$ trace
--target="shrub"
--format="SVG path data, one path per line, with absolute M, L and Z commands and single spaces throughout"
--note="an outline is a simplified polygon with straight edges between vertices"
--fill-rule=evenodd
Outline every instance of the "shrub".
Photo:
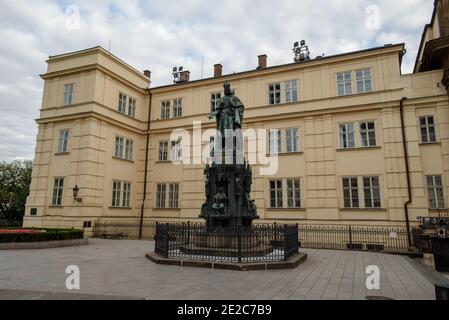
M 0 229 L 15 230 L 19 229 L 38 230 L 43 230 L 46 232 L 34 233 L 0 233 L 0 242 L 29 242 L 52 241 L 59 240 L 78 239 L 82 239 L 84 235 L 83 230 L 75 229 L 68 229 L 46 228 L 2 228 Z

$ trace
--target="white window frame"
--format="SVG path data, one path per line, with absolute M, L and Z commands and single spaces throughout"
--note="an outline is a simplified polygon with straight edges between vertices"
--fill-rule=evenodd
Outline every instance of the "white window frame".
M 424 116 L 420 116 L 418 120 L 419 122 L 420 133 L 421 143 L 436 143 L 437 141 L 437 135 L 435 122 L 436 118 L 434 115 L 428 115 Z M 429 125 L 429 121 L 430 117 L 434 123 L 430 124 Z M 433 130 L 433 139 L 431 139 L 431 134 Z M 422 120 L 426 121 L 423 125 L 422 122 L 421 124 Z M 423 130 L 425 131 L 425 135 L 423 135 Z M 426 138 L 426 142 L 424 138 Z
M 342 123 L 338 125 L 339 135 L 339 141 L 340 149 L 352 149 L 356 148 L 355 133 L 354 127 L 355 129 L 354 123 Z M 352 146 L 350 146 L 350 138 L 349 138 L 352 134 Z M 352 128 L 351 132 L 348 129 L 350 125 Z M 342 129 L 344 126 L 344 132 Z M 346 147 L 345 145 L 346 142 Z
M 286 128 L 285 131 L 286 152 L 287 153 L 293 153 L 298 152 L 300 151 L 299 144 L 299 129 L 297 128 Z
M 276 179 L 270 179 L 269 182 L 269 208 L 275 209 L 279 209 L 284 208 L 283 201 L 283 179 L 279 178 L 274 178 Z M 276 201 L 274 206 L 273 207 L 272 200 Z M 272 183 L 274 183 L 274 188 L 272 187 Z M 272 196 L 274 191 L 274 199 Z M 279 185 L 279 181 L 280 183 L 280 188 Z
M 215 111 L 219 104 L 221 100 L 221 92 L 213 92 L 212 91 L 210 100 L 211 110 L 209 111 L 213 112 Z
M 168 194 L 169 196 L 169 203 L 168 207 L 171 208 L 175 209 L 179 208 L 179 183 L 170 183 L 168 184 L 169 188 L 168 187 L 169 191 Z
M 363 196 L 365 208 L 374 208 L 374 209 L 382 207 L 382 203 L 380 183 L 380 178 L 377 176 L 363 176 L 362 178 Z M 369 203 L 367 203 L 367 193 L 369 196 Z M 366 180 L 368 180 L 370 184 L 366 185 L 365 184 Z M 376 186 L 374 182 L 377 180 L 377 184 Z M 378 200 L 378 202 L 376 205 L 376 200 Z
M 183 109 L 182 98 L 178 98 L 173 100 L 173 118 L 178 118 L 183 116 Z
M 161 120 L 170 119 L 170 108 L 171 104 L 170 100 L 163 100 L 165 101 L 161 101 L 161 111 L 160 116 Z
M 296 102 L 299 100 L 298 97 L 298 80 L 289 80 L 284 82 L 284 88 L 285 102 L 288 103 L 292 102 Z
M 287 178 L 286 181 L 287 204 L 287 207 L 291 209 L 297 209 L 301 208 L 301 182 L 299 178 Z M 289 187 L 289 183 L 291 183 L 291 187 Z M 291 205 L 290 203 L 291 200 Z
M 59 129 L 58 142 L 58 153 L 67 153 L 68 151 L 68 145 L 69 141 L 70 131 L 69 129 L 61 129 L 60 131 Z
M 136 110 L 137 102 L 136 98 L 130 97 L 128 99 L 128 116 L 135 118 L 135 114 Z
M 158 161 L 168 161 L 168 141 L 159 141 L 158 148 Z
M 346 208 L 350 209 L 351 208 L 355 208 L 359 209 L 361 208 L 360 203 L 358 176 L 353 176 L 351 177 L 342 177 L 341 181 L 343 201 L 343 207 Z M 350 203 L 350 207 L 346 205 L 346 199 L 349 199 Z M 349 193 L 349 197 L 345 197 L 345 193 L 346 189 Z M 352 186 L 352 182 L 355 180 L 356 184 L 357 184 L 356 187 Z M 357 207 L 354 203 L 355 197 L 357 197 Z M 346 188 L 345 184 L 345 180 L 348 180 L 348 185 Z
M 428 203 L 429 209 L 433 209 L 436 210 L 441 209 L 445 209 L 445 198 L 443 178 L 442 175 L 426 175 L 426 185 L 428 196 Z M 432 200 L 435 201 L 435 205 L 432 204 Z M 428 183 L 430 179 L 431 184 Z
M 269 137 L 268 141 L 269 145 L 268 146 L 269 154 L 273 155 L 278 154 L 280 154 L 282 149 L 281 147 L 282 139 L 281 135 L 282 133 L 280 129 L 270 129 L 269 132 Z
M 161 209 L 166 208 L 167 188 L 167 184 L 165 183 L 157 183 L 156 186 L 155 208 Z
M 126 112 L 127 101 L 128 97 L 125 93 L 121 92 L 119 92 L 118 107 L 118 112 L 123 113 L 125 114 Z
M 275 83 L 268 84 L 268 104 L 271 105 L 275 105 L 280 104 L 282 103 L 281 90 L 281 83 L 279 82 Z
M 372 92 L 373 90 L 372 73 L 371 68 L 366 68 L 364 69 L 360 69 L 355 71 L 356 75 L 356 86 L 357 94 L 364 93 Z M 359 84 L 361 84 L 362 89 L 360 90 Z
M 343 72 L 338 72 L 336 75 L 337 92 L 337 96 L 343 96 L 352 95 L 353 92 L 352 87 L 352 72 L 350 71 L 345 71 Z M 340 92 L 340 86 L 342 86 L 343 92 Z M 341 79 L 338 78 L 342 77 L 341 78 Z
M 64 183 L 65 178 L 63 177 L 55 177 L 53 183 L 52 204 L 52 206 L 62 206 L 63 202 L 64 192 Z
M 73 98 L 75 83 L 67 83 L 69 84 L 64 84 L 64 90 L 63 101 L 63 105 L 65 106 L 73 104 Z
M 182 158 L 182 139 L 177 139 L 179 140 L 173 140 L 170 142 L 171 146 L 170 151 L 170 160 L 173 161 L 180 161 Z
M 117 180 L 113 180 L 112 183 L 112 190 L 111 207 L 116 208 L 131 208 L 131 193 L 132 187 L 131 182 Z
M 361 121 L 357 123 L 359 124 L 358 125 L 360 137 L 361 147 L 373 147 L 377 146 L 376 128 L 376 124 L 375 121 Z M 373 135 L 374 135 L 374 144 L 372 144 L 371 137 L 369 137 Z M 369 127 L 370 124 L 373 124 L 373 128 L 371 130 Z M 362 129 L 362 125 L 365 125 L 365 129 Z M 363 139 L 365 135 L 366 139 Z

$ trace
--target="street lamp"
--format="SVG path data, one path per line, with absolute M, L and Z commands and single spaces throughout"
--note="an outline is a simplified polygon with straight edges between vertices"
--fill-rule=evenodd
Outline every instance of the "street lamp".
M 78 196 L 79 189 L 78 185 L 75 185 L 74 189 L 73 187 L 73 193 L 74 201 L 77 202 L 81 203 L 82 201 L 83 200 L 79 197 Z

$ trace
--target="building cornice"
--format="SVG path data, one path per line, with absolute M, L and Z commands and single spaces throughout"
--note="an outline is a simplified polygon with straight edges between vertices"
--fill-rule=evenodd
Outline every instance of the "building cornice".
M 45 80 L 59 77 L 71 75 L 83 72 L 96 71 L 100 71 L 114 78 L 123 83 L 134 90 L 138 91 L 142 94 L 146 94 L 146 88 L 139 87 L 139 86 L 131 82 L 125 78 L 119 75 L 107 68 L 97 63 L 86 65 L 52 72 L 39 75 L 41 78 Z
M 145 81 L 148 82 L 151 80 L 141 72 L 125 62 L 102 47 L 100 45 L 95 47 L 89 48 L 77 51 L 70 52 L 62 54 L 51 56 L 45 61 L 50 64 L 51 62 L 64 60 L 71 59 L 75 57 L 78 57 L 92 54 L 93 53 L 99 53 L 113 60 L 129 71 L 131 72 Z
M 404 43 L 401 44 L 389 45 L 346 53 L 329 56 L 298 63 L 291 63 L 264 68 L 245 71 L 221 76 L 222 77 L 212 77 L 204 79 L 195 80 L 184 83 L 166 85 L 150 88 L 153 93 L 158 93 L 190 88 L 221 83 L 225 80 L 229 81 L 247 79 L 247 78 L 262 77 L 271 74 L 299 70 L 324 65 L 339 63 L 346 61 L 382 55 L 392 53 L 398 53 L 401 61 L 404 48 Z

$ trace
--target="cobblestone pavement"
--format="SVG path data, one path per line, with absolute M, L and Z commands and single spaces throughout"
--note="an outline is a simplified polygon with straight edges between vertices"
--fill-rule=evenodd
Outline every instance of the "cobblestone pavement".
M 244 272 L 158 265 L 144 258 L 145 253 L 153 250 L 154 243 L 150 241 L 129 241 L 90 239 L 90 244 L 86 246 L 33 250 L 0 250 L 0 289 L 27 290 L 40 290 L 48 292 L 67 293 L 65 286 L 66 275 L 65 270 L 68 265 L 77 265 L 80 269 L 81 280 L 79 294 L 107 295 L 153 299 L 344 299 L 364 300 L 366 296 L 383 296 L 395 299 L 435 299 L 434 286 L 435 274 L 410 258 L 404 256 L 365 252 L 301 249 L 308 254 L 308 260 L 295 269 Z M 377 265 L 380 270 L 380 290 L 367 290 L 365 284 L 366 277 L 365 268 L 369 265 Z M 7 299 L 9 291 L 3 291 L 0 299 Z M 11 294 L 11 298 L 21 298 L 20 294 Z

